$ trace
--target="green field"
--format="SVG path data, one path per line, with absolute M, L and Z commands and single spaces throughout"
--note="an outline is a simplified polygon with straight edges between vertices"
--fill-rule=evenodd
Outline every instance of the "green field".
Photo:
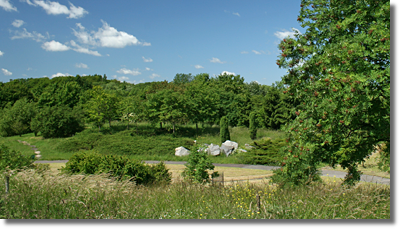
M 34 153 L 30 147 L 22 144 L 18 140 L 27 142 L 32 145 L 35 145 L 41 153 L 41 160 L 52 160 L 69 159 L 76 152 L 83 150 L 92 150 L 104 154 L 113 154 L 124 155 L 141 160 L 157 160 L 186 161 L 187 157 L 179 157 L 175 156 L 175 148 L 182 146 L 189 148 L 193 147 L 195 139 L 197 145 L 201 145 L 205 143 L 221 145 L 218 126 L 208 126 L 200 129 L 197 136 L 194 125 L 179 126 L 175 134 L 171 132 L 168 125 L 162 129 L 150 125 L 146 123 L 141 123 L 127 131 L 125 125 L 118 122 L 113 122 L 111 129 L 105 125 L 100 133 L 94 128 L 89 127 L 82 132 L 68 138 L 55 138 L 45 139 L 41 136 L 35 137 L 33 133 L 9 137 L 0 137 L 0 144 L 4 144 L 13 150 L 19 151 L 24 155 L 30 156 Z M 244 145 L 254 142 L 250 139 L 248 127 L 235 127 L 230 129 L 231 140 L 237 142 L 240 148 L 245 148 Z M 284 132 L 264 129 L 259 129 L 257 136 L 260 139 L 264 137 L 281 138 L 284 136 Z M 235 155 L 228 157 L 222 155 L 215 157 L 210 157 L 216 163 L 240 163 L 240 159 Z

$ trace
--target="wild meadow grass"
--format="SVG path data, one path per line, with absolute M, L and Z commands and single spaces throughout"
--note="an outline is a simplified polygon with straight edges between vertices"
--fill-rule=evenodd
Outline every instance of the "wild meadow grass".
M 56 175 L 46 172 L 39 173 L 31 170 L 13 175 L 10 180 L 10 193 L 5 195 L 4 186 L 4 178 L 0 178 L 0 193 L 1 197 L 0 208 L 1 218 L 12 219 L 74 219 L 78 218 L 93 219 L 390 219 L 390 187 L 385 185 L 367 184 L 360 184 L 355 187 L 342 186 L 336 182 L 327 181 L 321 184 L 316 184 L 304 187 L 280 189 L 270 184 L 266 181 L 257 184 L 243 183 L 221 186 L 193 184 L 181 181 L 175 182 L 169 185 L 147 186 L 136 186 L 133 182 L 125 181 L 117 181 L 105 175 Z M 260 208 L 257 208 L 256 194 L 260 195 Z

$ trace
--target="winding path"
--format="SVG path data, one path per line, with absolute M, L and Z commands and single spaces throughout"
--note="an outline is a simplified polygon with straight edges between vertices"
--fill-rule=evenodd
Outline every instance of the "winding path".
M 223 164 L 213 163 L 214 166 L 227 167 L 231 167 L 249 169 L 270 170 L 281 168 L 278 166 L 273 166 L 257 165 L 235 164 Z M 376 176 L 366 175 L 361 175 L 361 181 L 363 181 L 373 183 L 389 185 L 390 187 L 390 179 Z M 330 177 L 343 178 L 345 177 L 347 173 L 345 172 L 330 170 L 321 170 L 321 175 L 324 176 Z M 39 160 L 41 161 L 36 161 L 33 163 L 65 163 L 69 161 L 67 160 L 57 160 L 51 161 Z M 186 161 L 164 161 L 165 164 L 182 164 L 182 165 L 186 163 Z M 146 163 L 151 164 L 158 163 L 161 161 L 143 161 Z

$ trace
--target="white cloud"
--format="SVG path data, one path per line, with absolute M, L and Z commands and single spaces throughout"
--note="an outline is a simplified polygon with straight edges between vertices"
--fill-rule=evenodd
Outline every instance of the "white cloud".
M 205 68 L 203 66 L 199 65 L 197 65 L 193 66 L 197 69 Z
M 48 0 L 45 1 L 41 0 L 33 0 L 32 2 L 29 0 L 25 0 L 28 4 L 36 7 L 39 6 L 43 8 L 46 12 L 48 14 L 53 15 L 57 15 L 64 14 L 69 16 L 66 18 L 70 18 L 77 19 L 82 17 L 86 14 L 88 14 L 88 11 L 87 11 L 81 7 L 75 7 L 72 3 L 68 3 L 70 4 L 69 10 L 68 7 L 57 2 L 53 2 Z
M 143 61 L 146 62 L 152 62 L 154 61 L 150 58 L 146 59 L 143 55 L 142 57 Z
M 87 32 L 85 31 L 85 27 L 80 24 L 82 23 L 76 23 L 76 25 L 79 29 L 79 32 L 73 29 L 72 28 L 74 34 L 78 39 L 78 41 L 84 44 L 95 45 L 96 45 L 96 41 L 95 41 L 94 37 Z M 93 34 L 93 31 L 92 32 Z
M 22 26 L 25 22 L 22 20 L 16 19 L 16 21 L 15 19 L 13 23 L 12 21 L 12 24 L 13 26 L 18 28 Z
M 153 69 L 146 67 L 145 69 L 148 71 L 153 71 Z
M 30 38 L 34 40 L 34 41 L 41 42 L 49 38 L 50 36 L 47 32 L 47 37 L 35 31 L 31 32 L 33 33 L 28 32 L 24 27 L 23 30 L 24 31 L 14 31 L 14 36 L 10 38 L 13 40 L 16 39 L 21 39 Z M 11 33 L 11 30 L 10 31 Z
M 64 73 L 66 74 L 60 73 L 55 73 L 57 74 L 53 74 L 50 78 L 58 77 L 71 76 L 69 73 Z
M 76 19 L 82 17 L 89 12 L 87 11 L 81 7 L 75 7 L 71 2 L 70 4 L 70 10 L 69 17 L 67 18 L 72 18 Z
M 301 34 L 299 30 L 295 28 L 292 28 L 292 32 L 286 30 L 280 31 L 275 32 L 274 35 L 280 39 L 283 40 L 283 39 L 288 37 L 288 36 L 292 38 L 295 38 L 294 35 L 296 32 Z
M 94 38 L 99 40 L 100 44 L 100 46 L 104 47 L 121 48 L 122 48 L 128 45 L 136 45 L 140 44 L 136 37 L 125 32 L 121 31 L 119 31 L 113 27 L 110 27 L 107 23 L 103 21 L 103 27 L 98 30 L 99 31 L 94 34 Z
M 261 53 L 255 50 L 252 50 L 252 52 L 258 55 L 261 55 Z
M 242 51 L 241 54 L 248 54 L 248 52 L 246 51 Z
M 62 44 L 59 42 L 52 40 L 53 41 L 43 43 L 43 45 L 41 47 L 47 51 L 66 51 L 70 49 L 69 47 L 63 44 Z
M 225 74 L 230 75 L 237 75 L 233 72 L 224 71 L 220 74 L 223 75 Z
M 87 65 L 83 63 L 78 63 L 74 65 L 76 66 L 75 67 L 79 68 L 83 68 L 88 69 L 88 65 Z
M 118 48 L 123 48 L 130 45 L 136 45 L 151 46 L 151 44 L 147 42 L 139 42 L 136 37 L 123 31 L 119 31 L 113 27 L 112 27 L 105 22 L 102 20 L 103 26 L 96 31 L 87 32 L 84 27 L 80 23 L 76 23 L 76 26 L 79 28 L 78 31 L 74 29 L 73 30 L 74 35 L 77 37 L 79 42 L 90 45 L 103 47 Z
M 2 71 L 4 75 L 8 76 L 12 75 L 12 72 L 11 72 L 6 69 L 2 68 Z
M 240 14 L 237 12 L 232 12 L 232 14 L 240 17 Z M 226 13 L 230 13 L 230 11 L 226 10 L 223 11 Z
M 226 63 L 217 58 L 214 57 L 209 61 L 213 63 L 219 63 L 221 64 Z
M 157 77 L 160 77 L 160 75 L 153 73 L 153 74 L 148 77 L 152 79 L 153 79 Z
M 76 48 L 73 48 L 74 51 L 87 54 L 97 56 L 103 56 L 97 51 L 90 50 L 87 48 L 85 48 L 77 44 L 72 40 L 71 39 L 70 44 L 74 47 Z
M 142 73 L 137 70 L 138 69 L 134 70 L 136 69 L 131 70 L 129 69 L 123 68 L 117 71 L 117 72 L 121 74 L 129 74 L 135 76 L 139 75 Z
M 0 8 L 1 6 L 4 10 L 9 11 L 17 11 L 17 8 L 13 6 L 12 5 L 9 1 L 10 0 L 0 0 Z
M 115 79 L 116 79 L 121 82 L 125 81 L 128 82 L 129 82 L 129 77 L 124 76 L 118 77 L 115 75 L 111 76 Z
M 4 54 L 4 52 L 0 51 L 0 56 L 3 56 Z

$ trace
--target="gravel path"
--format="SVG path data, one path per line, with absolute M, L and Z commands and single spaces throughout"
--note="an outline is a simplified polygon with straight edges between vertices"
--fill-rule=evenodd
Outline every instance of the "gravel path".
M 223 164 L 213 163 L 214 166 L 229 167 L 241 168 L 248 169 L 271 170 L 276 169 L 281 167 L 278 166 L 271 166 L 257 165 L 235 164 Z M 390 185 L 390 179 L 376 176 L 366 175 L 361 175 L 361 181 L 369 182 L 374 183 L 381 184 Z M 322 170 L 321 173 L 322 176 L 341 178 L 343 178 L 346 176 L 346 172 L 337 171 L 331 170 Z M 51 161 L 39 160 L 41 161 L 36 161 L 33 163 L 65 163 L 69 161 L 67 160 L 57 160 Z M 186 163 L 186 161 L 164 161 L 165 164 L 182 164 L 182 165 Z M 161 162 L 159 161 L 143 161 L 146 163 L 152 164 Z

